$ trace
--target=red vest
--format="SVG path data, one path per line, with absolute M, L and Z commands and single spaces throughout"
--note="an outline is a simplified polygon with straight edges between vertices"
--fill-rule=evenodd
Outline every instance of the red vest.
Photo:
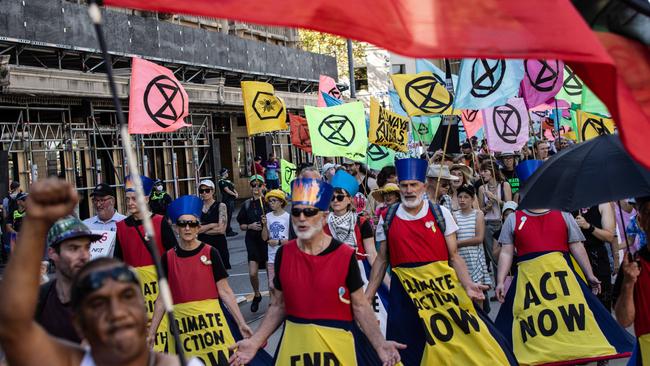
M 174 304 L 184 303 L 209 299 L 219 299 L 218 289 L 215 282 L 212 267 L 216 263 L 208 264 L 204 264 L 200 256 L 204 256 L 209 260 L 211 259 L 210 252 L 212 247 L 203 243 L 202 247 L 198 254 L 188 257 L 179 257 L 174 249 L 167 251 L 167 257 L 168 279 L 173 298 Z
M 642 258 L 640 260 L 641 272 L 635 284 L 634 294 L 635 314 L 635 322 L 634 320 L 635 333 L 637 337 L 650 333 L 650 262 Z
M 560 211 L 553 210 L 546 214 L 538 216 L 527 215 L 523 212 L 518 210 L 515 213 L 514 243 L 517 250 L 517 255 L 521 256 L 532 253 L 552 251 L 568 252 L 568 232 L 567 225 Z M 525 216 L 524 224 L 522 224 L 522 220 Z
M 389 258 L 391 266 L 395 267 L 401 264 L 414 263 L 433 262 L 443 260 L 448 260 L 448 252 L 444 235 L 429 208 L 427 214 L 422 218 L 417 220 L 409 221 L 399 218 L 397 213 L 393 218 L 387 233 Z M 435 226 L 435 232 L 432 230 Z
M 116 224 L 117 229 L 116 232 L 122 252 L 124 262 L 128 265 L 135 267 L 154 265 L 152 258 L 136 229 L 144 236 L 145 233 L 142 225 L 134 226 L 127 226 L 124 219 Z M 161 256 L 165 251 L 162 245 L 161 223 L 164 216 L 157 215 L 153 215 L 152 218 L 154 229 L 154 241 Z
M 365 251 L 365 246 L 361 234 L 361 225 L 365 223 L 366 218 L 360 217 L 357 222 L 354 229 L 354 233 L 357 244 L 357 259 L 362 260 L 365 256 L 366 252 Z M 325 223 L 323 228 L 326 235 L 332 236 L 330 228 L 328 223 Z
M 279 274 L 285 305 L 286 314 L 304 319 L 332 320 L 351 321 L 353 318 L 351 305 L 343 303 L 339 298 L 339 288 L 346 289 L 343 298 L 350 300 L 350 292 L 346 284 L 351 256 L 354 254 L 354 250 L 345 244 L 341 245 L 332 252 L 322 256 L 305 254 L 298 248 L 296 239 L 283 245 Z

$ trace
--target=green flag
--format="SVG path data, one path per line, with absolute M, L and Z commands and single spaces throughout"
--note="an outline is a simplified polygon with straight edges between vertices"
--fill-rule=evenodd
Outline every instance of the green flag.
M 434 117 L 423 117 L 418 119 L 414 119 L 412 123 L 412 131 L 413 141 L 417 143 L 421 142 L 426 145 L 429 145 L 433 139 L 438 128 L 440 123 L 440 116 Z M 435 120 L 438 123 L 434 123 Z
M 565 65 L 563 75 L 563 85 L 558 93 L 555 98 L 558 99 L 564 100 L 572 104 L 582 104 L 582 89 L 585 88 L 584 84 L 580 78 L 569 68 L 569 66 Z
M 381 146 L 374 144 L 370 144 L 367 151 L 367 159 L 369 168 L 375 170 L 379 170 L 389 165 L 394 165 L 395 155 L 395 151 L 383 146 Z
M 281 158 L 280 164 L 281 172 L 281 181 L 282 189 L 287 195 L 291 195 L 291 183 L 295 178 L 297 169 L 295 165 Z
M 611 116 L 607 108 L 603 103 L 588 87 L 584 86 L 582 91 L 581 100 L 581 105 L 580 110 L 591 113 L 596 114 L 607 117 Z
M 305 106 L 305 113 L 307 118 L 313 153 L 317 156 L 336 157 L 344 157 L 356 161 L 365 162 L 368 145 L 368 134 L 365 119 L 364 108 L 362 102 L 353 102 L 336 106 L 321 108 L 309 106 Z

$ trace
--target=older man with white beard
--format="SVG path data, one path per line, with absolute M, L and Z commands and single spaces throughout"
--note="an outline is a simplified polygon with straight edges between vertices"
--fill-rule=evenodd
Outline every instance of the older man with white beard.
M 390 262 L 393 277 L 391 283 L 387 331 L 387 338 L 409 346 L 400 352 L 404 366 L 418 365 L 491 364 L 498 365 L 517 364 L 508 346 L 501 343 L 501 337 L 494 337 L 494 327 L 486 316 L 475 309 L 472 300 L 484 300 L 483 291 L 489 287 L 472 282 L 465 263 L 458 253 L 456 238 L 457 225 L 448 209 L 424 199 L 427 161 L 419 159 L 401 159 L 396 162 L 396 166 L 402 202 L 390 206 L 385 217 L 381 218 L 377 227 L 376 238 L 380 243 L 380 249 L 373 265 L 366 293 L 367 298 L 373 299 Z
M 363 282 L 357 265 L 354 249 L 322 233 L 333 192 L 332 186 L 322 180 L 299 178 L 292 183 L 292 198 L 291 221 L 298 239 L 292 240 L 281 246 L 276 253 L 274 286 L 276 290 L 270 307 L 260 327 L 252 337 L 238 342 L 232 349 L 237 349 L 230 359 L 231 365 L 247 364 L 259 349 L 284 321 L 285 326 L 282 340 L 276 353 L 276 365 L 316 364 L 339 365 L 379 365 L 392 366 L 400 362 L 398 349 L 406 346 L 384 340 L 369 303 L 363 294 Z

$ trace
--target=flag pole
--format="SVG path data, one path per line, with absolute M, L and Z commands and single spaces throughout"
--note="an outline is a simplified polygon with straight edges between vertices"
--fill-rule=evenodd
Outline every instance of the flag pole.
M 159 295 L 162 299 L 176 346 L 176 350 L 181 366 L 187 365 L 181 343 L 177 324 L 174 318 L 172 297 L 169 285 L 161 264 L 160 255 L 156 246 L 153 242 L 154 230 L 149 209 L 146 202 L 141 179 L 138 169 L 137 160 L 121 105 L 118 95 L 111 62 L 104 36 L 102 24 L 102 14 L 96 0 L 90 0 L 88 10 L 89 15 L 93 23 L 102 55 L 105 63 L 107 77 L 113 101 L 116 111 L 116 115 L 120 128 L 120 134 L 124 151 L 127 157 L 129 173 L 133 181 L 136 193 L 136 200 L 139 211 L 143 214 L 143 225 L 145 232 L 144 238 L 155 265 L 158 278 Z
M 450 95 L 451 100 L 454 90 L 453 82 L 451 74 L 451 68 L 450 64 L 449 59 L 445 59 L 445 86 Z M 440 165 L 442 166 L 444 161 L 445 156 L 452 123 L 454 116 L 454 107 L 453 103 L 452 103 L 450 116 L 443 116 L 446 120 L 447 118 L 448 126 L 443 147 L 443 151 L 442 160 Z M 440 176 L 437 180 L 435 192 L 435 197 L 437 197 L 439 191 L 440 181 Z M 440 173 L 442 173 L 442 169 L 440 169 Z

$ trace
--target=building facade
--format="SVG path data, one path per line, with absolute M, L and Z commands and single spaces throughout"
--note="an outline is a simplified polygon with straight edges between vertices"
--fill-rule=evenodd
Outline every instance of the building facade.
M 123 107 L 127 111 L 131 56 L 142 57 L 171 69 L 187 91 L 190 105 L 188 121 L 192 125 L 169 134 L 132 135 L 141 171 L 148 176 L 165 180 L 168 192 L 175 196 L 195 193 L 199 179 L 215 178 L 222 166 L 231 170 L 231 178 L 243 197 L 250 193 L 247 182 L 254 155 L 268 156 L 273 150 L 277 156 L 299 162 L 310 158 L 291 146 L 287 132 L 247 137 L 239 84 L 246 79 L 271 82 L 291 113 L 303 114 L 303 105 L 315 105 L 319 74 L 337 77 L 335 58 L 297 50 L 298 36 L 294 29 L 261 26 L 225 20 L 109 8 L 104 10 L 104 29 L 115 72 L 118 91 Z M 80 216 L 85 217 L 93 214 L 87 193 L 100 181 L 121 188 L 127 170 L 104 66 L 85 4 L 81 1 L 7 0 L 0 3 L 0 76 L 0 192 L 4 192 L 9 180 L 19 180 L 23 189 L 40 177 L 60 176 L 75 184 L 81 195 Z M 117 201 L 120 209 L 124 204 L 120 193 Z

